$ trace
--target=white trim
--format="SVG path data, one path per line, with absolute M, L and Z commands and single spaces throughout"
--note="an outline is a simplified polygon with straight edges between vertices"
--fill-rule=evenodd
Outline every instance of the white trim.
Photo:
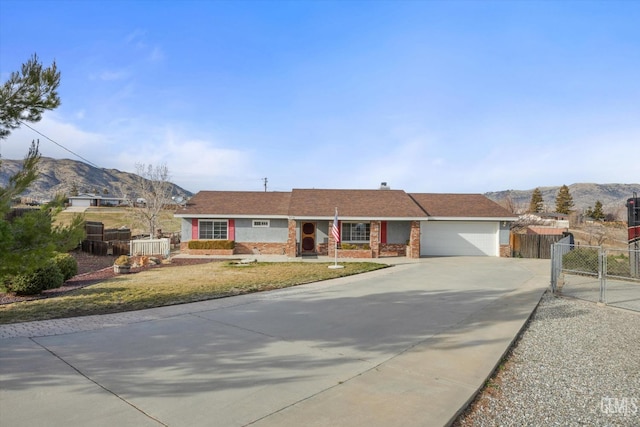
M 182 218 L 201 219 L 266 219 L 289 219 L 289 216 L 265 215 L 246 215 L 224 214 L 198 214 L 178 213 L 174 213 L 174 217 Z
M 360 222 L 383 221 L 416 221 L 425 220 L 427 217 L 352 217 L 342 216 L 338 213 L 338 218 L 340 221 L 351 222 Z M 327 220 L 333 222 L 334 216 L 329 217 L 325 216 L 293 216 L 288 218 L 299 221 L 320 221 Z
M 429 216 L 421 220 L 426 221 L 468 221 L 481 222 L 502 221 L 513 222 L 519 219 L 516 217 L 441 217 Z
M 229 220 L 211 218 L 213 219 L 199 219 L 198 222 L 198 232 L 197 239 L 193 239 L 193 235 L 191 240 L 228 240 L 229 238 Z M 227 235 L 225 239 L 216 239 L 213 235 L 210 239 L 208 238 L 202 238 L 200 237 L 201 231 L 201 222 L 225 222 L 226 224 L 226 235 Z M 212 228 L 212 234 L 214 230 Z

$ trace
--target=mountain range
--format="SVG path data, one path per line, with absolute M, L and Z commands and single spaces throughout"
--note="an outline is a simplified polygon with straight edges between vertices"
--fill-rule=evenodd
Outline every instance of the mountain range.
M 49 200 L 57 193 L 72 194 L 74 189 L 81 193 L 109 194 L 118 197 L 122 196 L 123 190 L 130 194 L 133 190 L 136 175 L 114 169 L 98 168 L 82 162 L 68 159 L 55 159 L 43 157 L 39 163 L 40 177 L 22 196 L 37 200 Z M 595 205 L 596 201 L 601 201 L 604 212 L 624 217 L 626 200 L 635 194 L 640 194 L 640 184 L 612 184 L 576 183 L 568 185 L 574 204 L 574 209 L 580 212 Z M 527 210 L 534 189 L 527 190 L 505 190 L 483 193 L 487 197 L 504 205 L 507 199 L 511 199 L 511 204 L 519 213 Z M 1 159 L 0 170 L 0 186 L 5 187 L 10 176 L 16 173 L 22 166 L 22 160 Z M 560 186 L 538 187 L 542 193 L 546 212 L 555 211 L 555 199 Z M 192 192 L 172 183 L 174 197 L 192 197 Z
M 626 206 L 626 200 L 640 193 L 640 184 L 615 184 L 575 183 L 568 186 L 574 205 L 573 209 L 580 212 L 593 207 L 598 200 L 602 203 L 604 213 L 611 213 L 621 218 L 625 218 Z M 505 190 L 485 193 L 485 196 L 499 203 L 504 204 L 505 200 L 510 198 L 517 213 L 522 213 L 528 209 L 532 194 L 535 189 L 528 190 Z M 548 212 L 554 212 L 556 197 L 561 186 L 552 186 L 548 187 L 538 187 L 543 196 L 544 210 Z
M 55 159 L 42 157 L 38 166 L 40 174 L 37 180 L 22 194 L 23 198 L 31 199 L 37 201 L 49 200 L 58 193 L 69 195 L 73 194 L 74 190 L 81 194 L 86 193 L 100 194 L 121 197 L 125 194 L 135 193 L 135 184 L 136 174 L 120 171 L 116 169 L 98 168 L 79 161 L 64 159 Z M 0 159 L 0 187 L 5 187 L 10 177 L 22 168 L 23 160 L 16 160 Z M 180 197 L 190 197 L 193 193 L 171 182 L 173 196 Z

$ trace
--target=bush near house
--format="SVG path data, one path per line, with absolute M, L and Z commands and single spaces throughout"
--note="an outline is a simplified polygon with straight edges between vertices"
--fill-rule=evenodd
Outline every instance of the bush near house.
M 70 279 L 75 276 L 78 272 L 78 264 L 76 259 L 71 255 L 67 253 L 59 253 L 54 256 L 54 260 L 61 272 L 63 276 L 63 280 L 66 281 Z
M 37 268 L 32 272 L 24 274 L 20 274 L 12 277 L 6 285 L 9 291 L 14 292 L 19 295 L 33 295 L 38 294 L 45 290 L 61 287 L 64 282 L 64 276 L 57 264 L 52 258 Z
M 346 250 L 369 250 L 371 249 L 369 244 L 357 244 L 341 243 L 339 249 Z
M 214 249 L 234 249 L 235 245 L 235 241 L 227 240 L 193 240 L 188 242 L 188 249 L 207 249 L 209 250 Z

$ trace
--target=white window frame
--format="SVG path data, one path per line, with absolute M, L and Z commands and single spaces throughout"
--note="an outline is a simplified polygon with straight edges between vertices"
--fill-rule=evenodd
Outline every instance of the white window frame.
M 270 220 L 258 220 L 254 219 L 252 222 L 252 227 L 255 228 L 269 228 L 270 226 Z
M 351 222 L 347 221 L 346 223 L 344 220 L 341 224 L 341 233 L 342 241 L 346 243 L 370 243 L 370 235 L 371 227 L 370 223 L 366 222 L 355 221 Z M 358 240 L 353 240 L 352 237 L 351 226 L 360 224 L 365 224 L 365 231 L 367 225 L 370 231 L 367 233 L 366 239 Z M 348 230 L 345 230 L 345 225 L 348 225 Z
M 228 220 L 221 220 L 203 219 L 199 220 L 198 229 L 198 240 L 228 240 L 229 234 L 229 225 Z M 211 237 L 203 237 L 202 232 L 202 223 L 211 223 Z M 219 237 L 216 238 L 216 231 L 215 224 L 224 224 L 225 229 L 224 232 L 225 238 Z

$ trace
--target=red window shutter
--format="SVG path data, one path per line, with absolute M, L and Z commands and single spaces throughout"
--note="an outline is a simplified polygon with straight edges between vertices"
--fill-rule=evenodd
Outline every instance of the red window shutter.
M 199 238 L 199 232 L 198 223 L 198 219 L 194 218 L 192 220 L 192 235 L 191 239 L 194 240 L 198 240 Z
M 387 242 L 387 221 L 381 221 L 380 238 L 380 242 L 384 244 L 388 243 Z
M 234 241 L 235 239 L 235 220 L 233 219 L 229 219 L 228 222 L 228 240 Z

